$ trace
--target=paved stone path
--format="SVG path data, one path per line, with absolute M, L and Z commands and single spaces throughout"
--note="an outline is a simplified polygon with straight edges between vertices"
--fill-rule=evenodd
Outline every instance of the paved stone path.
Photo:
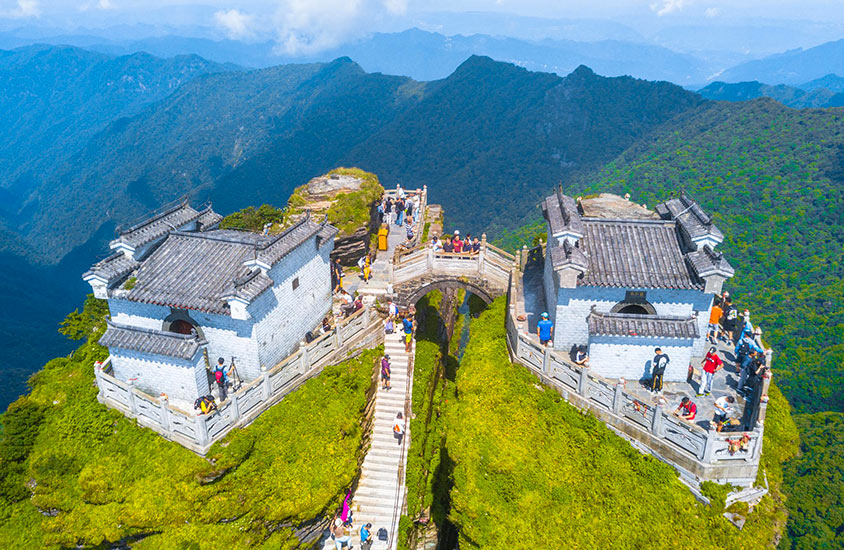
M 400 334 L 387 335 L 385 346 L 386 352 L 391 358 L 391 390 L 383 389 L 380 384 L 376 395 L 373 429 L 370 448 L 364 460 L 360 481 L 352 499 L 351 505 L 353 522 L 351 545 L 356 548 L 360 547 L 359 532 L 362 525 L 371 523 L 373 537 L 383 527 L 390 534 L 387 542 L 375 540 L 372 550 L 396 549 L 395 539 L 405 493 L 404 474 L 410 441 L 409 425 L 405 413 L 405 403 L 410 394 L 412 385 L 408 375 L 409 362 L 414 352 L 415 344 L 407 354 Z M 405 417 L 405 434 L 403 442 L 394 436 L 393 427 L 396 414 L 401 411 Z M 326 549 L 335 548 L 335 542 L 327 537 L 322 546 Z

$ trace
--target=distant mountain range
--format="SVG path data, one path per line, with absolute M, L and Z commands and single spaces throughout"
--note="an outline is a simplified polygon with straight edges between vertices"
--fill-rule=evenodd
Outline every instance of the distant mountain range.
M 816 87 L 808 90 L 781 84 L 773 86 L 754 81 L 750 82 L 731 83 L 715 82 L 697 91 L 707 99 L 715 100 L 736 101 L 745 101 L 762 97 L 769 97 L 787 106 L 794 108 L 816 108 L 839 107 L 844 106 L 844 93 L 834 91 L 824 87 Z M 840 78 L 835 75 L 828 75 L 831 77 Z M 818 83 L 828 81 L 818 80 Z M 835 83 L 829 80 L 830 85 Z
M 821 78 L 831 73 L 844 74 L 844 39 L 830 42 L 808 49 L 797 49 L 740 64 L 724 71 L 716 76 L 720 80 L 727 82 L 757 81 L 773 84 L 782 84 L 797 85 Z

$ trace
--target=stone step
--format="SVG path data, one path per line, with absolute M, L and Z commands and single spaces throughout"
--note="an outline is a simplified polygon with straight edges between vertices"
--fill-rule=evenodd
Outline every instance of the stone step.
M 390 461 L 396 462 L 399 460 L 401 451 L 398 445 L 380 446 L 383 444 L 379 442 L 379 446 L 370 448 L 367 457 L 372 456 L 374 465 Z M 367 466 L 368 462 L 369 461 L 365 460 L 363 466 Z
M 365 494 L 355 495 L 354 502 L 359 506 L 359 510 L 363 511 L 367 506 L 379 507 L 383 507 L 388 510 L 392 511 L 397 502 L 401 504 L 400 495 L 397 500 L 396 491 L 383 490 L 385 491 L 373 491 L 371 494 L 368 490 Z

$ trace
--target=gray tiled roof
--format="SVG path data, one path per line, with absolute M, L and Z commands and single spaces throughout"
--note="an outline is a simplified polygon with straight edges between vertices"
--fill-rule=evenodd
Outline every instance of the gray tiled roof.
M 695 318 L 690 317 L 657 316 L 614 313 L 601 313 L 592 311 L 587 319 L 590 335 L 629 336 L 668 338 L 695 339 L 700 336 Z
M 656 206 L 657 213 L 664 219 L 675 219 L 683 232 L 692 240 L 709 236 L 719 241 L 723 241 L 723 233 L 713 224 L 712 218 L 692 199 L 683 192 L 680 197 L 670 199 Z
M 578 281 L 578 286 L 590 286 L 635 288 L 703 289 L 702 285 L 686 263 L 679 244 L 674 222 L 658 220 L 613 220 L 584 218 L 585 236 L 578 242 L 588 258 L 588 270 Z
M 580 248 L 573 246 L 566 240 L 562 246 L 556 246 L 551 248 L 551 257 L 554 270 L 566 267 L 573 267 L 585 272 L 588 268 L 588 260 Z
M 113 243 L 122 242 L 134 247 L 141 246 L 163 236 L 177 228 L 198 219 L 204 212 L 207 216 L 210 207 L 202 212 L 197 211 L 185 202 L 183 202 L 128 228 L 120 233 L 120 235 Z
M 256 259 L 271 266 L 326 227 L 305 218 L 278 236 L 266 236 L 250 232 L 230 230 L 215 230 L 204 232 L 172 232 L 166 239 L 142 264 L 138 271 L 136 285 L 127 296 L 128 300 L 226 315 L 231 314 L 225 298 L 237 295 L 249 301 L 273 285 L 272 279 L 263 274 L 256 274 L 243 263 Z
M 583 223 L 576 204 L 572 197 L 562 194 L 558 189 L 555 194 L 546 198 L 543 202 L 543 214 L 548 221 L 550 226 L 552 235 L 558 235 L 567 232 L 582 236 L 584 230 Z
M 139 267 L 140 263 L 120 252 L 118 252 L 107 257 L 96 264 L 88 271 L 83 275 L 83 279 L 87 279 L 90 276 L 99 276 L 106 280 L 108 285 L 110 285 Z
M 209 206 L 202 211 L 201 211 L 197 221 L 200 231 L 206 231 L 215 227 L 223 218 L 223 216 L 212 210 L 213 209 Z
M 105 347 L 128 350 L 189 360 L 194 357 L 197 352 L 206 342 L 194 335 L 185 335 L 158 330 L 119 325 L 109 321 L 105 334 L 100 338 L 99 343 Z
M 713 274 L 717 274 L 728 278 L 733 276 L 735 272 L 733 268 L 724 257 L 722 253 L 713 251 L 707 244 L 705 246 L 686 255 L 690 264 L 698 276 L 702 278 Z

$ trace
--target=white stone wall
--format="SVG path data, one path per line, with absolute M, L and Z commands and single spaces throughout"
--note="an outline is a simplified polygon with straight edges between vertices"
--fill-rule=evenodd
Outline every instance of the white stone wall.
M 556 328 L 557 320 L 556 315 L 557 311 L 556 302 L 557 290 L 559 286 L 559 282 L 554 271 L 549 251 L 556 245 L 556 239 L 552 236 L 549 236 L 549 240 L 546 247 L 546 254 L 544 264 L 543 282 L 545 298 L 544 308 L 549 314 L 550 321 L 554 322 Z M 550 235 L 550 227 L 548 227 L 548 234 Z
M 210 365 L 215 366 L 218 357 L 223 357 L 227 366 L 230 362 L 232 357 L 236 357 L 237 373 L 246 381 L 250 381 L 260 376 L 260 364 L 257 345 L 254 337 L 253 320 L 237 320 L 225 315 L 210 314 L 192 310 L 187 313 L 199 324 L 207 343 L 207 347 Z
M 577 287 L 573 289 L 557 289 L 557 298 L 554 347 L 567 352 L 573 344 L 586 345 L 589 339 L 587 319 L 593 304 L 598 312 L 610 312 L 613 306 L 624 301 L 627 290 L 640 290 L 646 292 L 646 300 L 655 308 L 657 315 L 688 316 L 696 313 L 698 317 L 698 326 L 701 337 L 692 343 L 692 355 L 703 355 L 706 342 L 705 336 L 712 296 L 696 290 L 683 290 L 632 288 Z
M 316 328 L 331 309 L 331 283 L 329 255 L 333 248 L 333 243 L 324 243 L 321 248 L 317 249 L 315 236 L 287 256 L 267 273 L 274 282 L 274 287 L 257 298 L 247 309 L 255 324 L 254 337 L 260 363 L 270 368 L 295 351 L 307 332 Z M 298 286 L 294 291 L 292 283 L 298 277 Z
M 114 375 L 117 379 L 130 384 L 133 378 L 135 387 L 155 397 L 159 396 L 162 392 L 167 394 L 169 398 L 193 403 L 197 396 L 209 394 L 209 390 L 204 362 L 200 350 L 192 360 L 186 360 L 152 355 L 126 350 L 110 349 Z
M 159 330 L 162 330 L 163 321 L 171 312 L 171 308 L 152 304 L 146 304 L 119 298 L 112 298 L 108 301 L 111 318 L 115 323 L 129 326 Z
M 588 351 L 590 358 L 590 370 L 599 375 L 610 378 L 623 378 L 630 380 L 651 379 L 651 365 L 656 347 L 660 347 L 671 359 L 664 375 L 664 381 L 686 381 L 692 354 L 693 340 L 645 338 L 638 337 L 593 336 L 590 341 Z

